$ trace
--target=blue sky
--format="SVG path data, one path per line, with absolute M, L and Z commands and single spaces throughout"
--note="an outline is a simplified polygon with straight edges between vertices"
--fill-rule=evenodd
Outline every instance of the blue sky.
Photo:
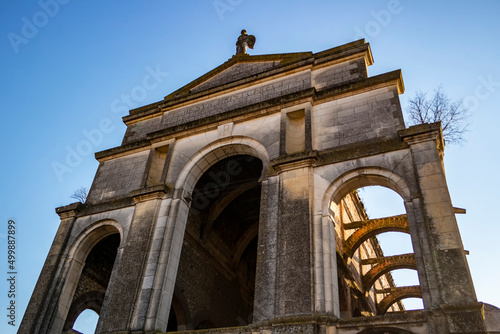
M 401 68 L 407 92 L 400 97 L 404 107 L 417 90 L 432 92 L 440 84 L 451 98 L 463 98 L 471 107 L 472 121 L 465 145 L 446 147 L 445 166 L 453 205 L 467 209 L 467 214 L 457 216 L 465 249 L 470 251 L 468 259 L 479 300 L 500 306 L 500 292 L 497 284 L 500 270 L 496 260 L 499 256 L 500 220 L 495 212 L 500 181 L 497 171 L 500 166 L 496 137 L 500 123 L 500 68 L 498 64 L 500 23 L 498 16 L 500 5 L 499 1 L 413 1 L 409 0 L 371 1 L 309 1 L 213 0 L 87 1 L 67 0 L 17 1 L 0 1 L 0 81 L 2 124 L 0 135 L 2 147 L 0 206 L 0 254 L 6 254 L 7 220 L 14 219 L 17 227 L 17 325 L 21 319 L 60 221 L 53 208 L 74 202 L 70 197 L 77 188 L 90 186 L 98 165 L 92 153 L 120 145 L 125 129 L 121 119 L 129 109 L 160 100 L 166 95 L 224 62 L 234 54 L 236 38 L 243 27 L 258 40 L 250 54 L 261 54 L 309 51 L 317 52 L 364 37 L 370 43 L 375 62 L 369 69 L 370 76 Z M 0 309 L 8 305 L 6 279 L 0 279 Z M 17 329 L 7 325 L 5 316 L 0 316 L 0 333 L 15 333 Z M 149 75 L 155 79 L 144 90 L 144 78 Z M 7 261 L 4 255 L 4 265 L 0 263 L 1 273 L 6 276 Z

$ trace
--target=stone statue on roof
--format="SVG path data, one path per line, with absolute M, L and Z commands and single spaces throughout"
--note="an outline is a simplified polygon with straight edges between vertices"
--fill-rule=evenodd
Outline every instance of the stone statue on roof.
M 246 34 L 248 33 L 243 29 L 236 43 L 236 54 L 246 54 L 247 47 L 251 49 L 253 49 L 256 40 L 255 36 Z

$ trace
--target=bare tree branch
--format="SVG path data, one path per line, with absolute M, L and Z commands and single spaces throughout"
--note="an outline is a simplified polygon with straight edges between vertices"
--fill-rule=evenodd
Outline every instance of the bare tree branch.
M 82 186 L 73 193 L 70 197 L 77 200 L 83 204 L 85 203 L 88 195 L 88 190 L 87 188 Z
M 426 93 L 419 91 L 409 101 L 407 112 L 411 125 L 427 123 L 441 122 L 443 133 L 443 138 L 447 144 L 461 144 L 465 141 L 464 136 L 468 129 L 470 115 L 468 107 L 464 105 L 462 100 L 452 101 L 443 91 L 439 86 L 434 92 L 432 99 L 427 98 Z

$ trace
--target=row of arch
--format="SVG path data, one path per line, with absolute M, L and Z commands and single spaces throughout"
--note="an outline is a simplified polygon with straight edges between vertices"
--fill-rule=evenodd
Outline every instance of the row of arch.
M 196 188 L 205 173 L 218 163 L 228 158 L 238 156 L 257 157 L 260 161 L 261 172 L 255 181 L 261 181 L 267 178 L 269 167 L 269 157 L 265 148 L 255 140 L 242 137 L 224 139 L 208 145 L 192 157 L 184 167 L 177 179 L 175 196 L 192 199 L 196 192 Z M 330 209 L 331 202 L 339 203 L 345 196 L 354 190 L 362 187 L 376 185 L 389 188 L 397 192 L 405 201 L 410 199 L 410 191 L 401 177 L 392 171 L 378 167 L 367 167 L 345 173 L 330 184 L 323 197 L 323 211 L 327 213 Z M 80 263 L 85 263 L 87 257 L 97 244 L 111 235 L 117 235 L 123 241 L 123 232 L 119 223 L 110 220 L 103 222 L 98 222 L 87 228 L 74 243 L 69 253 L 71 258 Z M 380 233 L 387 231 L 396 231 L 409 233 L 408 224 L 405 217 L 399 217 L 391 220 L 392 224 L 382 226 L 375 221 L 369 221 L 362 224 L 345 242 L 347 253 L 339 255 L 351 257 L 362 243 Z M 415 260 L 412 255 L 402 255 L 398 257 L 388 258 L 372 267 L 362 278 L 362 286 L 365 291 L 370 290 L 378 278 L 395 269 L 404 268 L 416 269 Z M 215 210 L 207 210 L 207 219 L 200 234 L 200 239 L 206 241 L 217 220 L 233 201 L 250 190 L 256 185 L 244 184 L 236 192 L 220 198 Z M 66 329 L 84 309 L 91 309 L 99 313 L 104 301 L 103 293 L 79 297 L 81 301 L 73 301 L 65 326 Z M 230 267 L 234 269 L 238 264 L 243 254 L 252 241 L 258 236 L 258 224 L 253 224 L 243 233 L 237 244 L 237 250 L 231 259 Z M 394 303 L 408 296 L 421 296 L 416 289 L 407 289 L 406 293 L 402 291 L 389 295 L 380 302 L 378 312 L 383 313 Z M 174 297 L 171 308 L 175 315 L 176 326 L 186 325 L 186 313 L 178 300 Z M 212 326 L 209 320 L 205 320 L 207 326 Z
M 392 274 L 411 271 L 410 280 L 415 281 L 417 267 L 412 245 L 408 239 L 394 236 L 406 234 L 410 234 L 407 214 L 399 212 L 398 215 L 371 219 L 367 216 L 358 217 L 358 220 L 352 221 L 352 217 L 348 217 L 347 221 L 336 219 L 337 223 L 341 225 L 341 233 L 344 237 L 339 238 L 342 244 L 337 249 L 338 255 L 344 262 L 344 268 L 353 261 L 358 262 L 359 275 L 350 278 L 357 282 L 352 292 L 364 301 L 356 308 L 352 307 L 349 316 L 359 316 L 366 312 L 380 315 L 390 311 L 403 311 L 406 306 L 400 302 L 410 298 L 416 298 L 421 301 L 409 303 L 410 308 L 421 308 L 422 293 L 419 283 L 415 285 L 402 284 L 398 274 L 398 281 L 394 280 Z M 409 243 L 398 247 L 390 247 L 398 249 L 395 254 L 389 256 L 384 252 L 385 244 L 380 247 L 384 253 L 376 250 L 381 246 L 377 237 L 385 234 L 392 235 L 389 239 L 385 238 L 384 241 Z M 358 199 L 357 191 L 372 188 L 362 187 L 366 184 L 360 183 L 358 188 L 354 189 L 356 197 L 348 193 L 341 201 L 350 196 Z M 363 178 L 369 178 L 369 175 L 363 174 Z M 344 284 L 344 289 L 350 289 Z M 360 211 L 366 212 L 362 204 L 363 210 Z M 346 297 L 344 291 L 344 303 Z M 368 251 L 371 247 L 373 252 Z M 370 302 L 374 304 L 370 307 Z M 399 199 L 402 202 L 400 197 L 396 195 Z

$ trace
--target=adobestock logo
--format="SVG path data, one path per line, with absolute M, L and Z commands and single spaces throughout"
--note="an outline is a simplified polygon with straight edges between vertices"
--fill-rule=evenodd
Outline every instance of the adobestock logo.
M 169 73 L 161 71 L 158 65 L 153 70 L 149 65 L 145 69 L 147 73 L 143 78 L 142 85 L 138 85 L 132 88 L 129 94 L 121 94 L 120 98 L 113 100 L 111 104 L 111 108 L 112 112 L 117 113 L 127 113 L 129 110 L 139 106 L 139 103 L 145 100 L 148 95 L 148 91 L 151 91 L 157 88 L 168 74 Z
M 30 19 L 25 16 L 21 17 L 22 25 L 20 30 L 20 34 L 13 32 L 8 32 L 7 37 L 13 49 L 16 54 L 20 51 L 19 47 L 24 44 L 28 44 L 30 40 L 36 37 L 40 29 L 44 27 L 49 23 L 50 19 L 55 17 L 60 12 L 60 5 L 68 4 L 71 0 L 41 0 L 37 3 L 41 10 L 34 13 Z
M 83 158 L 88 156 L 94 152 L 95 148 L 101 144 L 105 135 L 110 133 L 116 128 L 111 119 L 107 118 L 103 118 L 99 123 L 98 127 L 90 130 L 85 129 L 81 131 L 84 137 L 73 147 L 66 145 L 65 149 L 66 151 L 64 162 L 53 161 L 51 165 L 54 172 L 59 182 L 63 182 L 63 175 L 70 173 L 83 162 Z M 113 113 L 126 113 L 131 109 L 138 105 L 138 103 L 146 99 L 149 92 L 157 88 L 168 74 L 160 70 L 158 64 L 155 69 L 148 66 L 145 68 L 146 74 L 142 80 L 142 84 L 134 86 L 129 93 L 119 95 L 121 96 L 110 103 L 110 108 Z
M 475 87 L 474 94 L 466 97 L 463 101 L 471 110 L 477 110 L 481 102 L 481 101 L 485 101 L 491 97 L 496 91 L 500 86 L 500 81 L 494 81 L 492 74 L 489 74 L 487 78 L 480 76 L 478 78 L 479 84 Z
M 240 5 L 243 1 L 244 0 L 214 0 L 213 3 L 214 8 L 218 15 L 220 20 L 223 21 L 224 19 L 224 14 L 229 11 L 229 12 L 234 10 L 236 6 Z
M 94 148 L 102 143 L 105 134 L 111 133 L 115 128 L 110 119 L 106 118 L 101 120 L 98 128 L 89 130 L 83 129 L 82 133 L 85 139 L 80 140 L 74 148 L 68 145 L 65 148 L 66 152 L 65 163 L 61 163 L 57 161 L 53 161 L 51 165 L 59 181 L 62 182 L 64 174 L 70 173 L 83 162 L 83 158 L 91 154 L 94 150 Z
M 403 7 L 400 0 L 390 0 L 387 4 L 386 9 L 382 9 L 378 11 L 370 10 L 370 14 L 374 20 L 371 20 L 366 23 L 363 28 L 357 27 L 354 28 L 355 34 L 355 40 L 360 39 L 366 36 L 373 38 L 377 36 L 381 33 L 382 29 L 388 26 L 391 22 L 393 17 L 399 14 L 403 11 Z

